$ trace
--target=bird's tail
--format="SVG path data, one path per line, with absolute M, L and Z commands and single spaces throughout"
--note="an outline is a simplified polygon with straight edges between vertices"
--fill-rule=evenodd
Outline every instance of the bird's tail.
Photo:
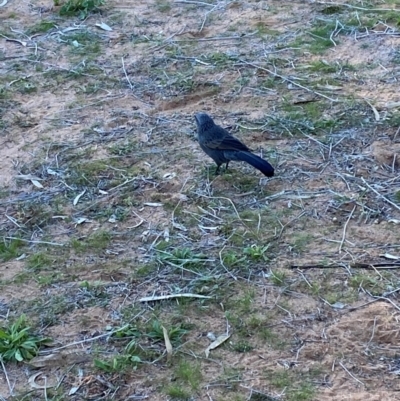
M 274 169 L 267 161 L 256 155 L 252 153 L 248 152 L 240 151 L 241 152 L 236 152 L 236 160 L 244 161 L 246 162 L 263 173 L 265 176 L 270 177 L 274 176 Z

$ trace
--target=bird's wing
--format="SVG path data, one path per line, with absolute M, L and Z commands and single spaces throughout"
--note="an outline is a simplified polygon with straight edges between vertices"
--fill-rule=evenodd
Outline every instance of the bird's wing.
M 222 138 L 214 138 L 210 140 L 205 143 L 206 146 L 212 149 L 221 150 L 230 150 L 245 151 L 249 151 L 249 148 L 241 142 L 236 138 L 228 134 L 229 135 L 226 135 Z

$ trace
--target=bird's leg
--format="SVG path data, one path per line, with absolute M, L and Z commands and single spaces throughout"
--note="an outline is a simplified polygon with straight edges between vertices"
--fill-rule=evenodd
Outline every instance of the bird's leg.
M 219 170 L 221 165 L 220 164 L 218 165 L 217 166 L 215 173 L 217 176 L 219 174 Z
M 224 170 L 228 170 L 229 161 L 227 162 L 226 163 L 226 169 Z

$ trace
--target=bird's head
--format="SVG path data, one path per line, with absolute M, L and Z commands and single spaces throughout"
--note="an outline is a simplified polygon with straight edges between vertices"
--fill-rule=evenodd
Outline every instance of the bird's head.
M 195 118 L 198 130 L 206 130 L 214 126 L 215 124 L 213 120 L 208 114 L 201 112 L 195 114 Z

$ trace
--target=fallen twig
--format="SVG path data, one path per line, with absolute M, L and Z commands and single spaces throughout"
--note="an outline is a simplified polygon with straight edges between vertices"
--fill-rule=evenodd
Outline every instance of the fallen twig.
M 354 206 L 344 226 L 343 231 L 342 239 L 339 246 L 339 250 L 338 251 L 340 255 L 346 236 L 346 232 L 348 224 L 353 215 L 354 212 L 357 206 L 358 205 L 354 205 Z
M 397 209 L 400 210 L 400 207 L 398 205 L 391 201 L 387 198 L 381 194 L 370 185 L 367 183 L 363 177 L 361 177 L 362 182 L 370 189 L 380 197 Z
M 239 60 L 240 62 L 253 67 L 267 72 L 272 75 L 290 83 L 295 86 L 305 90 L 308 92 L 313 93 L 330 101 L 334 102 L 338 102 L 340 100 L 336 99 L 333 99 L 319 92 L 313 90 L 309 88 L 297 83 L 293 80 L 289 78 L 276 73 L 275 72 L 268 69 L 259 65 L 243 60 Z
M 357 262 L 355 263 L 351 263 L 347 265 L 351 268 L 355 268 L 374 269 L 396 269 L 400 268 L 400 262 L 390 263 L 361 263 Z M 343 264 L 335 263 L 328 265 L 319 264 L 301 265 L 290 265 L 289 268 L 294 269 L 315 269 L 338 268 L 343 268 Z
M 179 294 L 173 294 L 162 296 L 156 296 L 146 297 L 139 299 L 139 302 L 149 302 L 162 300 L 178 298 L 195 298 L 206 299 L 210 299 L 213 297 L 203 295 L 188 293 L 183 293 Z

